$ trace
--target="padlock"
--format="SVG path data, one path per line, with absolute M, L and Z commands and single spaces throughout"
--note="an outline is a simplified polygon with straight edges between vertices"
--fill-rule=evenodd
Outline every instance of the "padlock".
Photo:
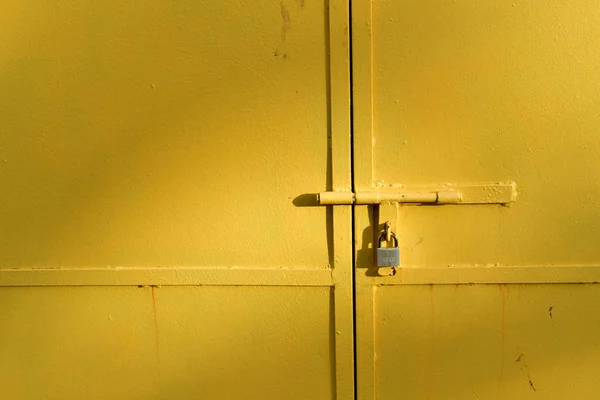
M 400 266 L 400 250 L 398 246 L 398 240 L 396 236 L 392 231 L 391 236 L 392 240 L 394 243 L 394 247 L 384 248 L 380 247 L 386 236 L 385 232 L 380 235 L 378 242 L 377 257 L 377 267 L 385 267 Z

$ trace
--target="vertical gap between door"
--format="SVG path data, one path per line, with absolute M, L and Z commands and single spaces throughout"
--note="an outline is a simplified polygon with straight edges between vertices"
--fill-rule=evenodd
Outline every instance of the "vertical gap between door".
M 350 161 L 351 183 L 351 191 L 355 193 L 355 186 L 354 145 L 354 101 L 353 78 L 353 45 L 352 40 L 353 36 L 352 15 L 352 0 L 348 0 L 348 18 L 349 64 L 350 114 Z M 352 262 L 351 266 L 352 270 L 352 310 L 353 332 L 353 347 L 354 369 L 354 399 L 358 399 L 357 392 L 357 351 L 356 306 L 356 261 L 355 257 L 356 253 L 355 228 L 355 206 L 353 203 L 351 213 L 351 237 L 352 243 L 351 247 L 352 255 Z

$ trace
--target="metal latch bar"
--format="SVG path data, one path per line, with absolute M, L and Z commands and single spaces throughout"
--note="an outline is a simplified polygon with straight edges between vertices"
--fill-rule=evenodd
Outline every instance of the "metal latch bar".
M 319 205 L 349 205 L 353 204 L 360 205 L 391 203 L 436 204 L 498 204 L 507 205 L 515 201 L 517 196 L 516 185 L 513 181 L 505 183 L 479 184 L 453 186 L 448 184 L 440 185 L 433 187 L 398 188 L 392 187 L 382 188 L 372 191 L 361 191 L 357 192 L 343 191 L 322 192 L 318 194 Z

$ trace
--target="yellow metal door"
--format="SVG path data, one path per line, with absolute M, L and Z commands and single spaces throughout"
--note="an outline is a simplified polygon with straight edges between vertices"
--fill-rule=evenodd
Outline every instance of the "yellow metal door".
M 348 3 L 339 1 L 79 1 L 55 0 L 46 2 L 9 0 L 0 5 L 0 181 L 0 382 L 2 399 L 347 399 L 353 396 L 351 208 L 301 207 L 300 193 L 350 188 Z
M 354 189 L 364 191 L 487 184 L 480 200 L 497 195 L 498 182 L 516 182 L 519 197 L 510 207 L 490 204 L 430 206 L 384 204 L 356 207 L 357 386 L 359 399 L 596 399 L 600 390 L 600 312 L 600 268 L 600 170 L 597 157 L 600 153 L 600 69 L 600 10 L 594 1 L 423 1 L 361 0 L 353 2 Z M 381 270 L 374 267 L 373 244 L 386 220 L 399 237 L 402 262 L 401 268 Z

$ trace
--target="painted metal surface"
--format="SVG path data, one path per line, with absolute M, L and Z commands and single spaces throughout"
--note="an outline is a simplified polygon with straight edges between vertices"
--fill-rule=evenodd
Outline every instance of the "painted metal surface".
M 333 312 L 331 288 L 198 286 L 194 287 L 53 287 L 3 288 L 0 292 L 0 311 L 2 318 L 0 349 L 0 371 L 3 399 L 190 399 L 255 399 L 270 395 L 280 398 L 332 398 L 335 388 L 334 352 L 330 320 Z
M 406 254 L 405 264 L 413 265 L 484 264 L 492 262 L 507 265 L 596 265 L 600 261 L 597 228 L 600 224 L 600 180 L 597 157 L 600 151 L 598 102 L 600 77 L 593 65 L 600 59 L 600 26 L 596 22 L 600 15 L 595 2 L 566 1 L 556 4 L 488 1 L 484 3 L 461 1 L 454 3 L 391 1 L 373 2 L 373 76 L 373 182 L 387 185 L 397 183 L 405 185 L 447 182 L 457 183 L 513 181 L 519 185 L 519 200 L 510 208 L 491 207 L 422 209 L 405 207 L 400 209 L 402 224 L 401 247 L 411 248 L 422 238 L 420 245 Z
M 49 2 L 6 1 L 0 5 L 0 122 L 0 227 L 0 381 L 3 399 L 167 399 L 225 398 L 348 399 L 354 395 L 353 364 L 351 208 L 300 207 L 295 196 L 306 191 L 351 190 L 348 2 L 289 0 L 266 2 L 227 1 L 127 2 L 54 0 Z
M 0 242 L 1 268 L 14 267 L 196 266 L 200 265 L 221 266 L 326 268 L 329 260 L 324 209 L 295 208 L 291 200 L 303 190 L 320 191 L 332 185 L 329 151 L 329 98 L 328 15 L 323 2 L 288 1 L 268 3 L 229 1 L 210 2 L 182 1 L 156 4 L 151 1 L 121 3 L 89 1 L 76 2 L 57 0 L 42 4 L 17 1 L 3 2 L 1 26 L 5 44 L 0 54 L 2 72 L 0 108 L 1 176 L 0 220 L 5 234 Z M 292 229 L 297 240 L 288 239 Z
M 599 230 L 600 171 L 596 157 L 600 153 L 598 105 L 600 101 L 600 77 L 595 66 L 600 59 L 600 13 L 594 1 L 510 2 L 354 0 L 353 5 L 353 70 L 355 191 L 367 191 L 442 184 L 467 185 L 478 182 L 517 182 L 519 197 L 510 207 L 491 205 L 419 207 L 393 204 L 355 207 L 356 272 L 357 387 L 359 399 L 447 399 L 596 398 L 598 390 L 597 306 L 600 299 L 597 286 L 600 261 Z M 388 219 L 399 237 L 403 268 L 375 268 L 373 244 Z M 561 308 L 561 319 L 556 319 L 556 308 Z
M 517 285 L 492 284 L 488 285 L 428 285 L 376 287 L 374 291 L 375 313 L 375 351 L 377 355 L 376 399 L 595 399 L 600 389 L 600 383 L 597 378 L 600 349 L 598 338 L 600 285 L 542 284 L 523 284 Z
M 144 0 L 130 3 L 55 0 L 50 2 L 5 1 L 0 7 L 0 32 L 5 40 L 0 52 L 0 184 L 0 376 L 4 398 L 108 399 L 217 398 L 351 399 L 354 392 L 353 328 L 356 332 L 357 391 L 359 399 L 436 398 L 596 398 L 598 369 L 596 337 L 600 249 L 598 242 L 600 176 L 594 156 L 600 152 L 597 106 L 600 17 L 593 1 L 529 2 L 352 1 L 354 152 L 350 150 L 349 2 L 286 0 L 278 2 L 219 1 L 159 3 Z M 512 206 L 416 207 L 388 203 L 352 206 L 354 193 L 369 193 L 365 202 L 375 204 L 400 188 L 473 188 L 476 182 L 519 182 L 519 201 Z M 403 268 L 375 269 L 373 244 L 385 220 L 399 236 Z M 305 207 L 299 193 L 337 192 L 336 207 Z M 353 327 L 352 239 L 356 247 L 356 323 Z M 488 194 L 475 188 L 469 195 L 481 204 Z

